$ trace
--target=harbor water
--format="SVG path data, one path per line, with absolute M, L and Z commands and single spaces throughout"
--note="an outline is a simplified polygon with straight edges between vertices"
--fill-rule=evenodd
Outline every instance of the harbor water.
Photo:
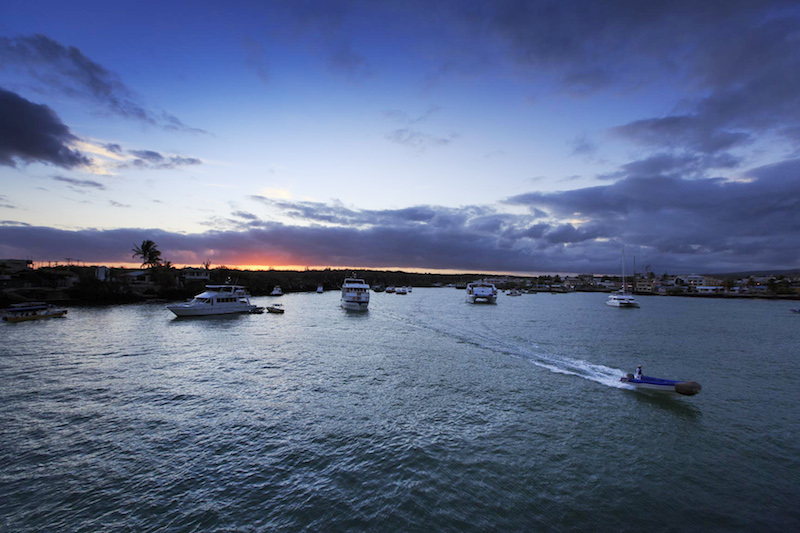
M 639 310 L 604 306 L 606 295 L 592 293 L 501 295 L 496 305 L 468 305 L 461 290 L 416 288 L 408 295 L 373 293 L 368 313 L 342 311 L 337 292 L 254 298 L 259 306 L 280 300 L 286 313 L 177 319 L 161 303 L 71 308 L 66 318 L 0 325 L 0 531 L 117 531 L 784 531 L 800 530 L 800 315 L 790 313 L 790 302 L 658 297 L 639 297 Z M 641 363 L 647 376 L 700 381 L 703 392 L 693 397 L 668 397 L 625 389 L 618 379 Z

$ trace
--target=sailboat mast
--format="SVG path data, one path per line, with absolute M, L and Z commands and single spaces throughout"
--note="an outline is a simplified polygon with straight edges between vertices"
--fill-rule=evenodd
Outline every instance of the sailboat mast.
M 626 261 L 624 248 L 623 246 L 622 255 L 623 259 L 622 270 L 623 278 L 622 289 L 622 293 L 623 295 L 627 293 L 626 288 L 626 287 L 625 265 Z

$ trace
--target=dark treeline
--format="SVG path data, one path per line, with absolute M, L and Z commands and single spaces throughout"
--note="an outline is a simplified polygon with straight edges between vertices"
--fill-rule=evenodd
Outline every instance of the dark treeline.
M 254 271 L 221 267 L 207 270 L 208 280 L 184 280 L 181 270 L 160 266 L 144 270 L 149 274 L 147 282 L 133 281 L 125 276 L 132 270 L 122 269 L 112 269 L 109 278 L 101 281 L 97 276 L 95 267 L 74 267 L 68 267 L 72 273 L 79 275 L 79 280 L 70 287 L 61 291 L 62 295 L 59 299 L 67 299 L 75 303 L 118 303 L 133 302 L 157 298 L 171 300 L 177 300 L 189 298 L 201 292 L 205 285 L 231 283 L 245 285 L 253 296 L 269 295 L 276 286 L 280 286 L 284 293 L 316 291 L 320 284 L 325 291 L 338 290 L 346 277 L 360 277 L 373 287 L 402 286 L 427 287 L 451 284 L 464 284 L 489 275 L 475 274 L 442 274 L 371 270 L 336 270 L 332 269 L 296 271 L 276 270 Z M 519 277 L 519 284 L 523 283 L 525 278 Z

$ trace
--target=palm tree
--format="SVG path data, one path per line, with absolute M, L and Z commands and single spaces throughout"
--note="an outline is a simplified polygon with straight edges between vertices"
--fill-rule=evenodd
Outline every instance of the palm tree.
M 133 252 L 133 257 L 140 257 L 142 261 L 142 266 L 148 265 L 150 267 L 158 266 L 161 262 L 161 251 L 157 250 L 157 245 L 151 240 L 148 239 L 142 242 L 141 246 L 134 245 Z

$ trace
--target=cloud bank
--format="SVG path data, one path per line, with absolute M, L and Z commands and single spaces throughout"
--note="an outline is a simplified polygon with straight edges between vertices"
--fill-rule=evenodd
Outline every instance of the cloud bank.
M 43 162 L 67 169 L 91 165 L 91 160 L 69 146 L 78 139 L 61 121 L 51 109 L 46 106 L 33 103 L 12 92 L 0 88 L 0 165 L 16 167 L 19 160 L 26 163 L 35 162 Z
M 622 247 L 641 264 L 650 264 L 656 272 L 720 272 L 747 269 L 800 268 L 800 168 L 800 159 L 753 169 L 743 180 L 731 181 L 720 178 L 688 179 L 672 176 L 644 176 L 631 173 L 611 184 L 554 193 L 529 193 L 506 199 L 505 205 L 526 208 L 527 214 L 505 212 L 501 207 L 475 206 L 449 208 L 426 205 L 394 210 L 359 210 L 336 203 L 296 202 L 252 196 L 259 208 L 252 211 L 236 210 L 226 219 L 226 228 L 195 234 L 178 234 L 155 229 L 130 229 L 70 231 L 6 223 L 0 227 L 0 245 L 22 257 L 42 258 L 79 257 L 86 261 L 110 262 L 127 260 L 128 248 L 124 243 L 153 239 L 174 264 L 198 264 L 208 258 L 219 264 L 346 266 L 353 265 L 376 268 L 452 269 L 485 272 L 619 272 Z M 280 213 L 297 224 L 270 222 L 268 216 Z
M 78 48 L 64 45 L 44 35 L 37 34 L 12 38 L 0 37 L 0 63 L 7 68 L 12 67 L 23 69 L 35 80 L 48 90 L 58 92 L 72 98 L 78 98 L 95 103 L 110 114 L 151 124 L 160 126 L 167 130 L 201 132 L 202 130 L 186 126 L 175 116 L 165 112 L 154 111 L 144 106 L 127 86 L 113 73 L 88 57 Z

